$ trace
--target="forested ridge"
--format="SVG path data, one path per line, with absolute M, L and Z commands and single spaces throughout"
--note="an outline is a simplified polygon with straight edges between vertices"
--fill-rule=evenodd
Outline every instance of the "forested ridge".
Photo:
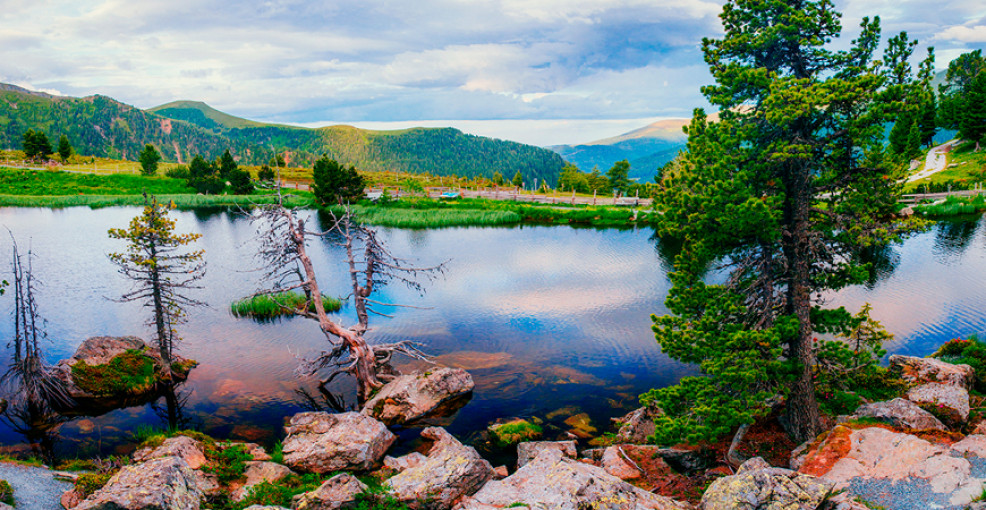
M 530 183 L 534 178 L 554 184 L 564 163 L 561 157 L 549 150 L 528 145 L 466 134 L 454 128 L 417 128 L 395 131 L 370 131 L 347 126 L 334 126 L 314 129 L 261 123 L 237 118 L 212 109 L 203 103 L 179 102 L 145 111 L 101 95 L 83 98 L 61 97 L 32 92 L 5 84 L 0 89 L 0 148 L 20 148 L 25 130 L 41 130 L 52 140 L 66 134 L 78 154 L 134 160 L 147 143 L 155 144 L 166 161 L 187 162 L 197 154 L 213 160 L 228 149 L 243 165 L 268 162 L 275 150 L 286 153 L 291 166 L 309 166 L 323 153 L 341 163 L 369 171 L 393 171 L 439 175 L 480 176 L 492 177 L 495 171 L 511 176 L 519 170 Z

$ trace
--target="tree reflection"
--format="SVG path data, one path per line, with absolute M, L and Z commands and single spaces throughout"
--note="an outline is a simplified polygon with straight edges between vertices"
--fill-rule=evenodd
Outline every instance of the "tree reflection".
M 962 254 L 968 247 L 978 228 L 981 216 L 947 219 L 939 221 L 935 228 L 935 252 L 947 256 L 957 256 Z

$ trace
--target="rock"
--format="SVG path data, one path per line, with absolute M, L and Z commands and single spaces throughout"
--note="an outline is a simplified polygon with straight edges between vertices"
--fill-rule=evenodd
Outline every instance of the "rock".
M 246 510 L 290 510 L 283 507 L 276 506 L 252 505 L 244 509 Z
M 619 446 L 610 446 L 605 449 L 601 461 L 602 467 L 606 472 L 623 480 L 639 479 L 643 474 L 640 470 L 635 467 L 630 459 L 626 457 Z
M 556 449 L 547 449 L 540 452 L 537 457 L 503 480 L 489 482 L 476 494 L 455 507 L 456 510 L 489 510 L 524 505 L 532 509 L 572 510 L 587 509 L 668 510 L 678 510 L 691 509 L 690 505 L 640 489 L 611 475 L 601 468 L 564 457 L 561 451 Z
M 515 444 L 540 438 L 543 432 L 541 426 L 521 418 L 515 418 L 505 422 L 490 425 L 487 429 L 494 444 L 501 447 L 505 447 Z
M 411 508 L 422 508 L 421 501 L 428 501 L 427 509 L 450 509 L 454 504 L 465 496 L 472 495 L 492 479 L 494 474 L 492 466 L 476 452 L 474 448 L 464 445 L 442 428 L 431 427 L 423 430 L 421 436 L 435 441 L 425 461 L 418 466 L 408 469 L 386 481 L 384 486 L 396 499 L 406 502 Z
M 354 412 L 335 414 L 320 412 L 303 412 L 293 416 L 285 429 L 288 435 L 283 442 L 284 463 L 294 470 L 321 474 L 341 470 L 369 470 L 377 465 L 396 438 L 382 423 L 370 417 Z
M 202 493 L 195 480 L 194 472 L 185 461 L 176 456 L 150 460 L 141 464 L 125 466 L 108 481 L 106 485 L 77 506 L 75 510 L 199 510 Z
M 271 462 L 263 461 L 250 461 L 246 463 L 244 474 L 246 479 L 243 485 L 232 492 L 231 497 L 235 501 L 240 502 L 248 495 L 251 488 L 263 482 L 275 482 L 281 480 L 290 475 L 294 474 L 292 470 L 283 465 Z
M 788 469 L 771 467 L 758 456 L 745 462 L 735 474 L 715 480 L 703 494 L 699 508 L 703 510 L 730 510 L 740 508 L 771 510 L 815 510 L 819 508 L 832 491 L 832 484 Z
M 353 476 L 347 473 L 342 473 L 331 478 L 325 482 L 317 489 L 294 497 L 292 504 L 292 510 L 333 510 L 351 507 L 357 496 L 367 491 L 368 487 Z
M 616 437 L 616 442 L 621 443 L 627 443 L 644 444 L 648 442 L 647 438 L 655 433 L 655 426 L 654 419 L 662 414 L 661 410 L 654 406 L 646 406 L 637 409 L 620 418 L 614 418 L 613 420 L 619 427 Z
M 982 493 L 986 477 L 986 436 L 972 435 L 950 446 L 946 443 L 936 444 L 910 434 L 900 433 L 877 427 L 854 430 L 838 426 L 818 443 L 809 449 L 800 471 L 817 475 L 851 495 L 881 506 L 897 510 L 962 509 Z
M 593 437 L 597 432 L 597 428 L 591 425 L 591 419 L 587 413 L 582 413 L 569 417 L 563 422 L 573 428 L 568 432 L 570 432 L 580 439 L 588 439 Z
M 371 416 L 389 425 L 407 423 L 423 418 L 446 402 L 469 394 L 474 389 L 474 383 L 470 374 L 462 369 L 441 367 L 423 373 L 417 372 L 400 376 L 389 382 L 371 399 L 365 404 L 361 412 L 367 416 Z
M 133 459 L 135 463 L 141 463 L 153 459 L 168 457 L 178 457 L 184 460 L 191 469 L 198 469 L 207 461 L 201 443 L 189 437 L 180 435 L 166 439 L 160 446 L 153 448 L 144 448 L 134 452 Z
M 657 448 L 653 446 L 646 446 L 648 448 L 654 448 L 653 454 L 660 457 L 673 469 L 679 472 L 690 472 L 699 471 L 710 467 L 714 462 L 714 456 L 712 452 L 707 449 L 690 449 L 670 447 L 668 448 Z M 645 448 L 642 444 L 639 448 Z
M 577 443 L 573 440 L 567 441 L 542 441 L 522 442 L 517 445 L 517 453 L 518 457 L 517 464 L 517 468 L 521 467 L 531 461 L 542 451 L 546 449 L 553 449 L 561 451 L 564 456 L 573 459 L 577 457 Z
M 426 460 L 426 457 L 422 454 L 418 452 L 409 453 L 411 454 L 396 458 L 388 456 L 384 458 L 383 464 L 385 468 L 391 469 L 399 473 L 411 468 L 417 467 Z
M 966 422 L 970 413 L 969 395 L 967 390 L 962 387 L 939 383 L 927 383 L 908 390 L 907 399 L 919 405 L 935 408 L 937 413 L 949 426 L 958 427 Z
M 69 490 L 62 494 L 60 501 L 61 505 L 67 510 L 73 509 L 81 503 L 84 499 L 83 494 L 79 491 L 73 488 L 74 489 Z
M 919 384 L 933 382 L 961 387 L 967 390 L 971 388 L 975 380 L 975 371 L 971 366 L 963 364 L 958 365 L 950 364 L 934 358 L 922 358 L 899 355 L 892 355 L 889 359 L 889 365 L 891 370 L 899 373 L 902 379 L 908 382 Z
M 977 424 L 972 433 L 972 434 L 979 435 L 986 435 L 986 421 L 982 421 Z
M 499 480 L 507 477 L 509 474 L 508 468 L 502 465 L 494 468 L 494 473 L 493 480 Z
M 878 419 L 898 428 L 917 430 L 929 429 L 946 430 L 945 426 L 932 414 L 910 401 L 902 398 L 896 398 L 890 401 L 873 403 L 860 406 L 850 418 L 873 418 Z

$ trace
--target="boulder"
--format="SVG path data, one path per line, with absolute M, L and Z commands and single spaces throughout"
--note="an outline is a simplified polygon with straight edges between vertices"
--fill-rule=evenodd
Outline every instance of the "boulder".
M 934 409 L 936 414 L 949 426 L 958 427 L 965 423 L 968 419 L 970 408 L 968 391 L 962 387 L 939 383 L 927 383 L 908 390 L 907 399 L 921 406 Z
M 412 453 L 396 458 L 387 455 L 384 459 L 383 464 L 385 468 L 390 469 L 399 473 L 411 468 L 416 467 L 423 463 L 427 459 L 424 455 L 418 452 L 412 452 Z
M 623 443 L 646 444 L 648 436 L 654 435 L 655 429 L 654 419 L 662 414 L 661 410 L 654 406 L 645 406 L 635 410 L 620 418 L 614 418 L 613 420 L 618 427 L 618 431 L 616 435 L 616 442 Z
M 712 483 L 703 495 L 699 508 L 703 510 L 730 510 L 740 508 L 771 510 L 817 510 L 832 492 L 832 484 L 789 469 L 772 467 L 758 456 L 743 463 L 735 475 L 719 478 Z
M 365 404 L 361 412 L 367 416 L 371 416 L 389 425 L 409 423 L 425 417 L 440 407 L 444 403 L 467 395 L 474 389 L 474 383 L 470 374 L 462 369 L 442 367 L 423 372 L 417 372 L 400 376 L 389 382 Z
M 243 510 L 290 510 L 283 507 L 266 505 L 251 505 Z
M 136 451 L 133 456 L 134 463 L 140 463 L 154 459 L 168 457 L 177 457 L 183 459 L 191 469 L 198 469 L 207 462 L 204 451 L 200 442 L 189 437 L 180 435 L 166 439 L 160 446 L 153 448 L 144 448 Z
M 885 422 L 897 428 L 904 429 L 920 430 L 929 429 L 946 430 L 945 426 L 932 414 L 910 401 L 902 398 L 896 398 L 890 401 L 878 402 L 864 405 L 858 408 L 850 418 L 874 418 Z
M 316 490 L 298 495 L 293 498 L 292 505 L 292 510 L 334 510 L 354 507 L 354 502 L 359 495 L 367 491 L 368 487 L 355 477 L 347 473 L 342 473 L 331 478 L 325 482 Z
M 489 482 L 475 495 L 456 506 L 455 510 L 484 510 L 505 508 L 523 505 L 533 509 L 578 510 L 587 508 L 633 510 L 683 510 L 693 508 L 688 504 L 642 490 L 606 472 L 602 468 L 564 457 L 561 451 L 556 449 L 547 449 L 540 452 L 537 457 L 503 480 Z
M 71 510 L 77 506 L 85 499 L 82 493 L 78 490 L 74 488 L 63 493 L 60 499 L 61 506 L 67 510 Z
M 891 370 L 900 374 L 901 378 L 908 382 L 920 384 L 934 382 L 961 387 L 967 390 L 971 388 L 975 380 L 975 371 L 971 366 L 963 364 L 958 365 L 950 364 L 934 358 L 922 358 L 899 355 L 892 355 L 889 359 L 889 365 Z
M 850 495 L 883 507 L 897 510 L 962 509 L 981 494 L 986 480 L 986 436 L 971 435 L 956 444 L 934 443 L 916 436 L 876 427 L 853 430 L 846 427 L 837 427 L 809 450 L 800 469 L 801 472 L 817 475 Z
M 542 451 L 546 449 L 553 449 L 561 451 L 563 456 L 570 458 L 577 458 L 577 443 L 573 440 L 567 441 L 536 441 L 519 443 L 517 446 L 517 468 L 521 467 L 531 461 Z
M 283 465 L 272 462 L 264 461 L 248 461 L 244 472 L 245 480 L 244 484 L 232 492 L 231 497 L 234 501 L 242 501 L 249 493 L 250 489 L 254 486 L 264 482 L 276 482 L 285 478 L 290 475 L 294 474 L 292 470 Z
M 125 466 L 107 482 L 108 483 L 74 508 L 77 510 L 199 510 L 202 493 L 196 482 L 194 472 L 185 461 L 177 457 L 165 457 L 133 465 Z
M 623 480 L 629 480 L 641 478 L 643 474 L 633 461 L 627 457 L 620 446 L 609 446 L 604 451 L 601 460 L 601 465 L 606 472 Z
M 320 474 L 342 470 L 369 470 L 377 466 L 386 452 L 396 439 L 384 424 L 368 416 L 354 412 L 331 414 L 323 412 L 303 412 L 293 416 L 286 427 L 287 436 L 282 445 L 284 464 L 297 471 L 316 473 Z
M 386 481 L 384 487 L 397 499 L 405 502 L 412 508 L 422 508 L 422 501 L 427 501 L 427 509 L 450 509 L 454 504 L 465 496 L 472 495 L 494 477 L 493 467 L 476 452 L 474 448 L 464 445 L 442 428 L 431 427 L 423 430 L 421 436 L 435 441 L 424 462 L 417 466 L 408 469 Z

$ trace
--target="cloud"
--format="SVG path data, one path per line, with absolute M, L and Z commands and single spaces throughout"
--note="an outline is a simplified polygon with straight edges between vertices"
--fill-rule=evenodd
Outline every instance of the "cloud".
M 962 26 L 952 26 L 936 35 L 936 39 L 959 41 L 969 43 L 981 43 L 986 42 L 986 25 L 977 25 L 972 27 Z

